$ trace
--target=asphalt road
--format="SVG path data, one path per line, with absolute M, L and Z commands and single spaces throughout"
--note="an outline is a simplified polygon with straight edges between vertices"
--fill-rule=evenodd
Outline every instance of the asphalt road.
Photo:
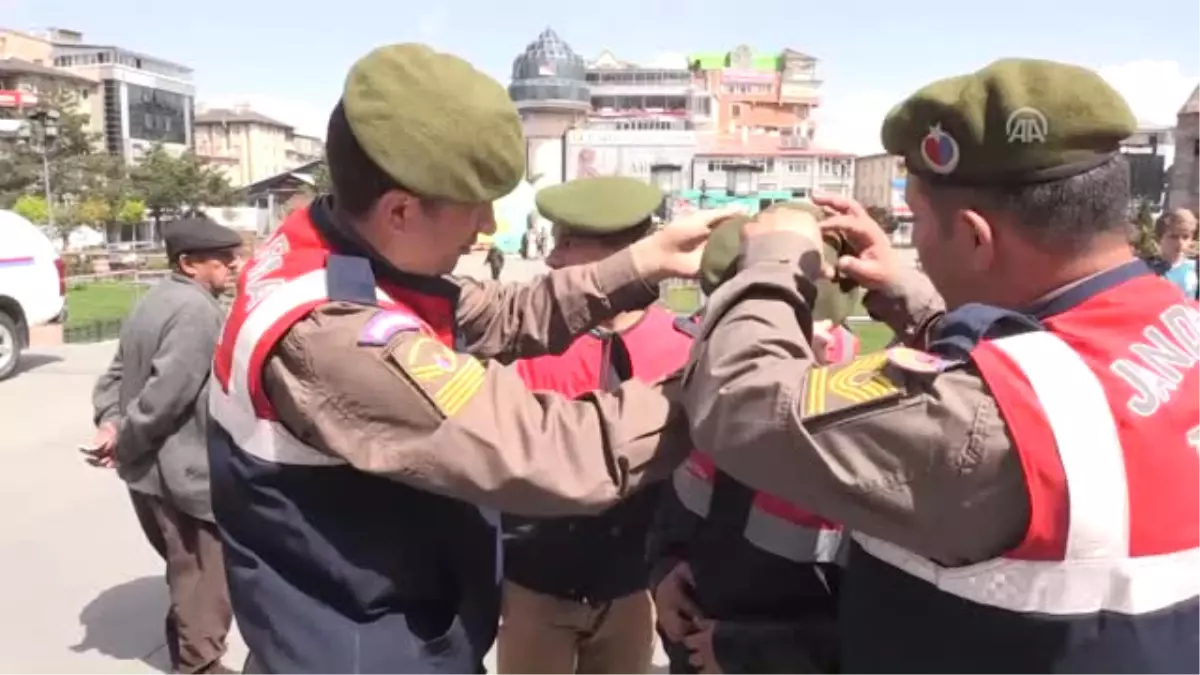
M 4 573 L 0 578 L 0 606 L 9 617 L 0 633 L 0 671 L 44 673 L 61 672 L 121 673 L 162 672 L 170 669 L 161 632 L 167 604 L 162 562 L 144 539 L 132 513 L 125 488 L 113 472 L 89 467 L 76 449 L 92 437 L 90 390 L 111 359 L 116 343 L 72 345 L 29 352 L 22 361 L 22 372 L 0 385 L 0 454 L 7 466 L 0 474 L 0 549 Z M 539 262 L 509 258 L 503 279 L 526 279 L 545 270 Z M 240 668 L 246 649 L 235 632 L 226 664 Z M 480 255 L 473 255 L 460 266 L 460 272 L 477 275 L 484 271 Z

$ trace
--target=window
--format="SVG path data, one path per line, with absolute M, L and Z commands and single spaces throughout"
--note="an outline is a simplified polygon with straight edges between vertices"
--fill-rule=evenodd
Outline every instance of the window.
M 742 110 L 742 106 L 739 104 L 732 104 L 731 109 L 731 113 L 732 117 L 736 118 L 740 117 Z
M 1200 157 L 1200 137 L 1194 141 L 1193 146 L 1193 157 Z
M 191 106 L 190 98 L 179 94 L 127 83 L 128 90 L 130 133 L 131 138 L 140 140 L 181 144 L 186 143 L 186 112 Z

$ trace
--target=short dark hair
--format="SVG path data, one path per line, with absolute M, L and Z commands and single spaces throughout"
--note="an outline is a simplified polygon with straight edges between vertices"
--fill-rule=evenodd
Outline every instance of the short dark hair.
M 386 193 L 403 187 L 375 164 L 364 151 L 353 134 L 345 114 L 343 104 L 339 101 L 330 115 L 325 142 L 325 156 L 332 191 L 337 208 L 353 216 L 364 216 L 380 197 Z
M 1125 233 L 1128 227 L 1128 211 L 1131 192 L 1129 164 L 1119 153 L 1106 162 L 1085 172 L 1065 179 L 1028 185 L 1010 185 L 979 187 L 948 186 L 929 182 L 923 183 L 927 195 L 944 222 L 948 222 L 948 216 L 956 209 L 972 209 L 984 214 L 1004 214 L 1019 227 L 1027 238 L 1050 250 L 1064 252 L 1078 251 L 1087 248 L 1096 237 L 1117 232 Z

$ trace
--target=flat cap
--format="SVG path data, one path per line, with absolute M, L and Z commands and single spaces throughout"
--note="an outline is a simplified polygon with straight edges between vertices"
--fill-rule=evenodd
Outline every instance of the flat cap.
M 541 189 L 536 196 L 536 208 L 543 217 L 559 226 L 580 234 L 598 236 L 617 233 L 642 223 L 661 205 L 664 195 L 657 187 L 633 178 L 617 176 L 603 176 L 578 179 Z
M 368 157 L 400 185 L 420 195 L 461 203 L 482 203 L 496 200 L 512 191 L 525 174 L 524 138 L 519 116 L 504 86 L 458 57 L 434 51 L 426 45 L 408 43 L 379 47 L 357 61 L 348 72 L 341 101 L 352 133 Z
M 739 261 L 740 233 L 743 224 L 751 220 L 751 216 L 737 215 L 725 219 L 714 228 L 702 256 L 700 274 L 701 290 L 709 296 L 725 281 L 736 273 Z M 853 310 L 862 291 L 854 286 L 844 286 L 834 281 L 820 280 L 815 283 L 817 295 L 813 313 L 814 321 L 828 320 L 838 324 L 844 321 Z M 832 263 L 840 253 L 839 244 L 832 241 L 826 241 L 823 252 L 826 260 Z M 774 207 L 791 208 L 802 208 L 822 218 L 820 208 L 810 203 L 798 203 L 778 204 Z
M 235 230 L 221 225 L 208 218 L 198 217 L 172 221 L 163 227 L 163 239 L 169 258 L 182 254 L 215 251 L 240 247 L 245 243 Z
M 965 185 L 1023 185 L 1058 180 L 1077 175 L 1102 164 L 1119 151 L 1120 142 L 1136 132 L 1136 121 L 1125 99 L 1098 74 L 1085 68 L 1046 60 L 1003 59 L 973 73 L 940 80 L 926 86 L 896 106 L 886 117 L 881 132 L 883 147 L 891 154 L 903 156 L 909 172 L 938 182 Z

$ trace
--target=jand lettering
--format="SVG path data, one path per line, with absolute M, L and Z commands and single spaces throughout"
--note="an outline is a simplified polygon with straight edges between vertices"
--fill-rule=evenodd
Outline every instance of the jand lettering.
M 1146 341 L 1133 343 L 1129 348 L 1130 357 L 1118 359 L 1110 365 L 1110 369 L 1128 383 L 1134 391 L 1127 404 L 1130 410 L 1141 416 L 1151 416 L 1167 403 L 1183 381 L 1185 372 L 1197 367 L 1200 362 L 1200 311 L 1188 305 L 1174 305 L 1160 315 L 1160 325 L 1149 325 L 1142 331 Z

